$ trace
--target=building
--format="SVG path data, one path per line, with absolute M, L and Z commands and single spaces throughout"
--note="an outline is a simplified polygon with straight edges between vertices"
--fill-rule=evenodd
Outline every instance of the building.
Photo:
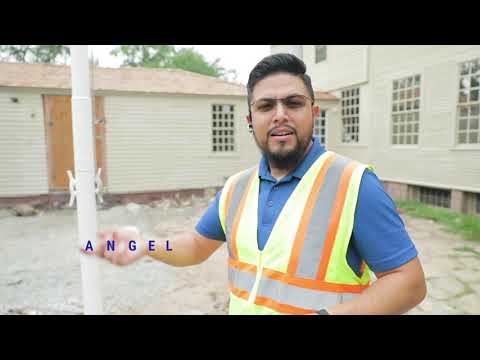
M 479 45 L 320 45 L 271 45 L 271 53 L 290 52 L 301 56 L 312 79 L 313 86 L 329 92 L 341 99 L 339 105 L 326 113 L 327 123 L 326 142 L 329 149 L 374 166 L 387 191 L 396 199 L 410 199 L 467 213 L 480 213 L 480 134 L 479 130 L 480 52 Z
M 164 69 L 123 68 L 119 69 L 94 68 L 92 77 L 94 89 L 96 168 L 102 168 L 103 190 L 108 198 L 124 201 L 148 201 L 179 193 L 180 195 L 203 194 L 206 188 L 220 188 L 230 175 L 257 164 L 260 154 L 247 128 L 245 118 L 248 113 L 246 89 L 243 85 L 180 70 Z M 37 64 L 0 63 L 0 206 L 8 206 L 21 202 L 38 203 L 68 200 L 69 179 L 66 172 L 74 169 L 71 104 L 71 89 L 70 70 L 68 66 Z M 339 102 L 336 98 L 323 92 L 316 92 L 317 100 L 326 106 Z

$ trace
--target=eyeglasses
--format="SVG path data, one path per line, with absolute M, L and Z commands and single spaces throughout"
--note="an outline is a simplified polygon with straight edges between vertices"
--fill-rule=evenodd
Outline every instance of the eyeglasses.
M 283 98 L 262 98 L 251 103 L 250 105 L 253 112 L 266 113 L 271 112 L 277 105 L 278 100 L 289 110 L 297 110 L 305 107 L 309 101 L 313 106 L 314 102 L 311 98 L 306 96 L 298 94 L 294 94 Z

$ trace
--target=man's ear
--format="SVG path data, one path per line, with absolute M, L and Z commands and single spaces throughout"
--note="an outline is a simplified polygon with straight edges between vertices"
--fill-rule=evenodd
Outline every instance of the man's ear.
M 313 106 L 312 110 L 313 112 L 314 118 L 318 117 L 320 114 L 321 109 L 320 108 L 318 105 L 314 105 L 316 106 Z
M 252 120 L 250 115 L 247 115 L 246 118 L 247 125 L 252 125 Z

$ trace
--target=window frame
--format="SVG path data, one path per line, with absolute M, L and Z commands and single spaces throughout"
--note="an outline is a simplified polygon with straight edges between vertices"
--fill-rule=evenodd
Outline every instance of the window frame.
M 357 146 L 361 145 L 361 86 L 354 86 L 346 88 L 340 90 L 340 116 L 341 122 L 340 141 L 341 146 Z M 344 100 L 343 93 L 347 91 L 357 90 L 358 88 L 358 106 L 357 104 L 358 110 L 358 140 L 350 142 L 344 142 L 344 117 L 352 117 L 353 114 L 343 114 L 344 107 L 343 109 L 343 102 Z M 353 99 L 349 96 L 348 100 Z
M 421 123 L 422 123 L 424 103 L 425 85 L 425 77 L 422 71 L 418 71 L 412 73 L 399 75 L 390 79 L 389 108 L 389 112 L 388 141 L 389 145 L 393 148 L 403 148 L 401 149 L 410 148 L 418 148 L 421 146 L 422 138 L 422 128 Z M 393 106 L 394 102 L 393 95 L 395 90 L 394 87 L 394 81 L 408 81 L 409 77 L 415 79 L 416 76 L 420 76 L 420 84 L 419 88 L 420 90 L 418 116 L 419 116 L 418 125 L 418 140 L 416 144 L 393 144 L 393 118 L 394 114 L 399 114 L 393 112 Z M 410 112 L 410 114 L 414 114 L 413 108 Z M 412 97 L 412 101 L 417 98 Z M 411 89 L 415 89 L 414 85 Z M 403 113 L 408 114 L 406 111 Z
M 476 61 L 480 64 L 480 57 L 475 57 L 457 63 L 456 70 L 455 101 L 454 111 L 454 115 L 453 150 L 476 150 L 480 149 L 480 113 L 478 117 L 479 124 L 478 135 L 478 143 L 459 143 L 458 139 L 460 120 L 460 107 L 465 106 L 470 110 L 471 102 L 465 103 L 469 105 L 460 105 L 459 99 L 460 93 L 460 82 L 463 77 L 461 71 L 463 64 Z M 473 103 L 474 105 L 478 105 L 480 109 L 480 81 L 479 84 L 475 89 L 478 89 L 479 93 L 479 97 L 478 101 Z M 466 133 L 468 138 L 470 131 L 469 132 L 470 115 L 467 118 L 467 129 Z M 480 77 L 480 71 L 477 71 L 478 76 Z M 471 77 L 469 74 L 469 80 Z
M 327 60 L 327 45 L 314 45 L 314 58 L 315 64 L 317 64 L 323 62 Z M 318 52 L 323 50 L 324 52 L 324 58 L 320 59 L 318 56 Z
M 318 117 L 314 118 L 314 136 L 318 137 L 322 146 L 327 146 L 328 136 L 328 130 L 327 132 L 328 124 L 328 109 L 320 109 L 320 113 Z M 322 126 L 321 128 L 322 113 L 324 114 L 324 118 L 325 122 L 324 128 L 325 132 L 323 136 L 325 141 L 322 144 L 321 139 L 322 136 L 321 133 Z M 320 124 L 318 128 L 317 127 L 315 123 L 317 119 L 319 120 Z M 316 132 L 317 128 L 318 130 L 318 135 Z
M 234 155 L 238 154 L 237 121 L 236 110 L 237 112 L 238 105 L 234 103 L 212 102 L 210 105 L 210 124 L 209 128 L 210 132 L 210 154 L 214 156 L 227 156 Z M 233 127 L 226 129 L 222 126 L 220 130 L 217 125 L 215 128 L 213 122 L 221 119 L 213 119 L 214 112 L 213 107 L 215 106 L 233 106 L 233 119 L 225 119 L 228 121 L 233 121 Z M 224 150 L 220 151 L 218 150 L 214 151 L 213 147 L 219 145 L 213 141 L 219 139 L 219 135 L 213 135 L 213 130 L 217 131 L 221 130 L 224 131 L 231 130 L 233 131 L 233 135 L 221 135 L 223 141 L 223 139 L 228 136 L 229 139 L 233 139 L 233 143 L 230 144 L 233 145 L 233 150 Z M 222 108 L 222 114 L 224 113 Z M 222 142 L 222 146 L 224 145 Z

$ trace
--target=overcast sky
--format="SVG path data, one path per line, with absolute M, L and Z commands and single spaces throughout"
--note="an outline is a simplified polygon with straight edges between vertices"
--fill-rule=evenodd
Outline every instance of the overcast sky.
M 212 62 L 220 57 L 220 65 L 227 69 L 235 69 L 238 75 L 236 81 L 246 85 L 250 71 L 262 58 L 270 54 L 270 45 L 176 45 L 177 48 L 186 47 L 192 47 L 204 56 L 208 62 Z M 121 59 L 110 55 L 110 51 L 116 47 L 115 45 L 91 45 L 94 56 L 99 60 L 100 67 L 119 67 L 121 63 Z

